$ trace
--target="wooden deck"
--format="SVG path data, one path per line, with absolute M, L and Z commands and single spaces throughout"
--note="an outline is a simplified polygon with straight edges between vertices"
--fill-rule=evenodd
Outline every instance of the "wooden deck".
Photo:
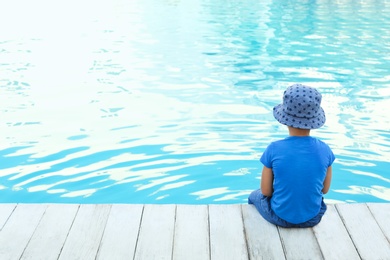
M 317 227 L 306 229 L 291 229 L 279 228 L 264 221 L 252 205 L 136 205 L 116 204 L 110 205 L 92 204 L 0 204 L 0 259 L 63 259 L 67 260 L 78 259 L 86 260 L 91 259 L 194 259 L 198 260 L 209 259 L 233 260 L 244 259 L 359 259 L 390 259 L 390 204 L 342 204 L 330 205 L 321 223 Z

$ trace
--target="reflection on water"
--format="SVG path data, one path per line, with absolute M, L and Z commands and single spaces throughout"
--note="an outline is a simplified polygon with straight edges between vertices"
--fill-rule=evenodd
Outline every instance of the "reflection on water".
M 2 117 L 0 156 L 0 197 L 2 202 L 153 203 L 244 203 L 250 191 L 258 187 L 261 167 L 258 159 L 269 142 L 284 137 L 288 131 L 272 118 L 272 107 L 281 101 L 282 92 L 290 84 L 300 82 L 319 88 L 323 95 L 323 105 L 327 114 L 326 125 L 312 134 L 328 142 L 337 156 L 331 190 L 325 197 L 330 201 L 390 201 L 390 118 L 387 111 L 390 94 L 390 4 L 386 1 L 303 1 L 151 1 L 68 1 L 54 4 L 47 0 L 20 1 L 0 7 L 0 23 L 4 24 L 0 44 L 0 109 Z

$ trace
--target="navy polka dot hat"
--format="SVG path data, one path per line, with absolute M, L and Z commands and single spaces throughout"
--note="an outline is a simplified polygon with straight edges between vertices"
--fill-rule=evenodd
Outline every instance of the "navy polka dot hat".
M 321 105 L 322 95 L 314 88 L 300 84 L 295 84 L 285 89 L 283 97 L 283 103 L 274 107 L 273 114 L 276 120 L 282 124 L 296 128 L 303 129 L 317 129 L 324 125 L 326 120 L 325 113 Z

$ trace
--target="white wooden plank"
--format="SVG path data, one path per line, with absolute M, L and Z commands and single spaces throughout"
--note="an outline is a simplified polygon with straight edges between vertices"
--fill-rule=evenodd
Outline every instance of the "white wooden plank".
M 367 204 L 374 217 L 379 225 L 382 231 L 387 238 L 387 239 L 390 243 L 390 203 L 370 203 L 368 204 Z
M 278 227 L 281 239 L 285 251 L 286 259 L 299 259 L 303 260 L 304 259 L 310 260 L 323 259 L 321 251 L 315 236 L 314 235 L 312 228 L 284 228 Z
M 210 205 L 209 208 L 210 234 L 210 239 L 211 259 L 226 260 L 248 259 L 247 247 L 244 234 L 244 228 L 243 224 L 241 206 L 237 204 L 238 205 Z
M 357 249 L 359 254 L 362 259 L 389 259 L 390 253 L 390 245 L 368 208 L 366 204 L 338 204 L 336 207 Z
M 80 259 L 84 260 L 95 259 L 104 230 L 110 210 L 111 205 L 106 205 L 100 204 L 96 205 L 86 204 L 81 204 L 73 224 L 67 238 L 61 253 L 59 259 L 69 260 L 70 259 Z
M 205 260 L 209 259 L 210 255 L 209 244 L 209 234 L 208 211 L 208 207 L 205 205 L 177 205 L 176 214 L 175 231 L 174 242 L 173 259 L 177 259 L 196 260 L 200 259 Z
M 145 205 L 144 208 L 136 250 L 135 259 L 145 260 L 146 259 L 172 259 L 172 252 L 174 232 L 175 213 L 176 205 Z
M 112 260 L 119 259 L 133 259 L 135 251 L 139 230 L 140 223 L 143 209 L 143 205 L 132 205 L 116 204 L 112 206 L 111 210 L 104 233 L 98 254 L 98 259 L 108 259 Z
M 6 223 L 0 233 L 0 259 L 3 260 L 11 259 L 12 260 L 20 258 L 27 244 L 35 230 L 45 211 L 48 205 L 40 204 L 18 204 Z
M 334 260 L 347 259 L 349 260 L 360 259 L 359 255 L 334 205 L 328 205 L 327 204 L 328 208 L 320 223 L 317 226 L 313 227 L 313 230 L 318 242 L 323 255 L 326 260 Z
M 256 209 L 253 205 L 242 205 L 243 216 L 246 238 L 248 246 L 249 255 L 250 259 L 285 259 L 283 248 L 281 243 L 278 230 L 276 226 L 270 223 L 263 218 Z
M 0 204 L 0 232 L 1 230 L 7 221 L 9 217 L 12 213 L 16 206 L 16 204 L 11 204 L 12 203 L 8 204 Z
M 63 246 L 78 209 L 80 205 L 74 204 L 50 204 L 46 210 L 30 241 L 27 246 L 23 254 L 21 259 L 57 259 Z

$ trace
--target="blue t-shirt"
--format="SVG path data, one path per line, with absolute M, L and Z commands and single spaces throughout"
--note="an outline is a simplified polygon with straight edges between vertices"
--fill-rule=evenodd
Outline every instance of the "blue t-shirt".
M 296 224 L 302 223 L 309 220 L 314 217 L 319 213 L 323 196 L 322 192 L 324 179 L 328 168 L 334 161 L 335 157 L 329 146 L 320 140 L 309 136 L 300 137 L 296 136 L 291 136 L 281 140 L 272 142 L 266 149 L 261 157 L 260 161 L 267 167 L 272 169 L 274 177 L 273 187 L 274 191 L 271 200 L 271 207 L 277 216 L 291 223 Z

